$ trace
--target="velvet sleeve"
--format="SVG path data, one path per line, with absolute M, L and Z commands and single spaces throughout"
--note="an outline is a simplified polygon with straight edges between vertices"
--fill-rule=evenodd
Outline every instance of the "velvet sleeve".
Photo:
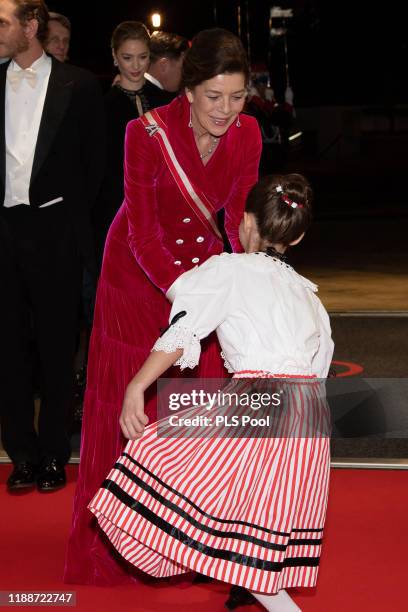
M 239 240 L 239 226 L 242 218 L 247 196 L 251 188 L 258 181 L 258 172 L 259 164 L 262 148 L 262 143 L 261 134 L 257 123 L 255 119 L 251 117 L 245 117 L 246 121 L 245 131 L 241 137 L 243 141 L 241 149 L 240 164 L 230 195 L 225 205 L 225 229 L 233 252 L 244 252 Z
M 179 275 L 185 271 L 182 266 L 174 266 L 174 259 L 169 251 L 163 246 L 163 227 L 159 224 L 158 213 L 158 207 L 172 204 L 168 202 L 159 202 L 157 195 L 157 183 L 159 174 L 165 162 L 161 156 L 157 143 L 147 135 L 142 123 L 136 120 L 129 123 L 126 129 L 124 175 L 125 204 L 129 230 L 128 241 L 131 250 L 138 263 L 152 282 L 165 293 Z

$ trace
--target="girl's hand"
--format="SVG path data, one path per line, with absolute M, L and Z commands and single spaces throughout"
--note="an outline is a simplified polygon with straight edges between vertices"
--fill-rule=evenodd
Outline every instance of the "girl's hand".
M 140 438 L 143 434 L 145 427 L 148 423 L 149 420 L 144 411 L 144 392 L 140 387 L 130 383 L 127 388 L 125 395 L 122 411 L 119 422 L 124 436 L 130 440 L 134 440 Z
M 144 411 L 144 391 L 154 382 L 172 365 L 180 358 L 183 353 L 183 349 L 178 349 L 170 354 L 163 351 L 153 351 L 149 356 L 141 368 L 129 384 L 126 391 L 121 414 L 119 421 L 124 436 L 131 441 L 141 437 L 149 420 Z

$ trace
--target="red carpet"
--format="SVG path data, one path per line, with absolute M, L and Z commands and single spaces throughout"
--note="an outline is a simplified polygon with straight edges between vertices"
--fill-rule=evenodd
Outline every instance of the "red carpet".
M 316 590 L 295 590 L 290 593 L 304 612 L 405 612 L 408 608 L 405 589 L 408 573 L 407 555 L 408 547 L 407 515 L 408 499 L 408 471 L 344 470 L 332 470 L 328 518 L 318 586 Z M 73 492 L 75 484 L 76 466 L 69 466 L 69 485 L 60 492 L 44 495 L 36 492 L 19 496 L 9 496 L 5 490 L 5 482 L 11 466 L 1 465 L 0 470 L 0 590 L 62 591 L 75 590 L 77 594 L 76 611 L 114 612 L 125 609 L 130 612 L 143 612 L 193 610 L 197 612 L 222 612 L 228 588 L 225 584 L 213 583 L 191 586 L 186 582 L 171 586 L 165 580 L 161 586 L 120 587 L 113 589 L 65 586 L 61 581 L 65 544 L 69 526 Z M 247 612 L 261 611 L 260 607 L 253 606 L 238 609 Z M 40 609 L 35 605 L 29 609 Z

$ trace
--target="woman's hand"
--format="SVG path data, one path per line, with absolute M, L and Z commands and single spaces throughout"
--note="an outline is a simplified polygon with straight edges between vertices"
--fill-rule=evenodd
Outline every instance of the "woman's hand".
M 141 387 L 131 382 L 128 386 L 126 391 L 120 419 L 120 424 L 123 434 L 127 439 L 132 440 L 140 438 L 143 434 L 145 427 L 148 423 L 149 420 L 144 411 L 144 393 Z

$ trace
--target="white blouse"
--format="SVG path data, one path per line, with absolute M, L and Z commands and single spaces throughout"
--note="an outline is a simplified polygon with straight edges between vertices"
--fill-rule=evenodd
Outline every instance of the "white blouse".
M 317 286 L 300 275 L 290 266 L 264 253 L 238 254 L 224 254 L 209 258 L 204 264 L 181 275 L 170 288 L 167 296 L 173 303 L 169 321 L 179 314 L 178 318 L 158 340 L 152 349 L 170 352 L 183 347 L 183 356 L 176 362 L 183 369 L 196 367 L 200 357 L 200 341 L 216 329 L 226 366 L 230 373 L 245 370 L 265 370 L 277 375 L 316 375 L 319 379 L 327 376 L 334 348 L 328 315 L 317 295 Z

